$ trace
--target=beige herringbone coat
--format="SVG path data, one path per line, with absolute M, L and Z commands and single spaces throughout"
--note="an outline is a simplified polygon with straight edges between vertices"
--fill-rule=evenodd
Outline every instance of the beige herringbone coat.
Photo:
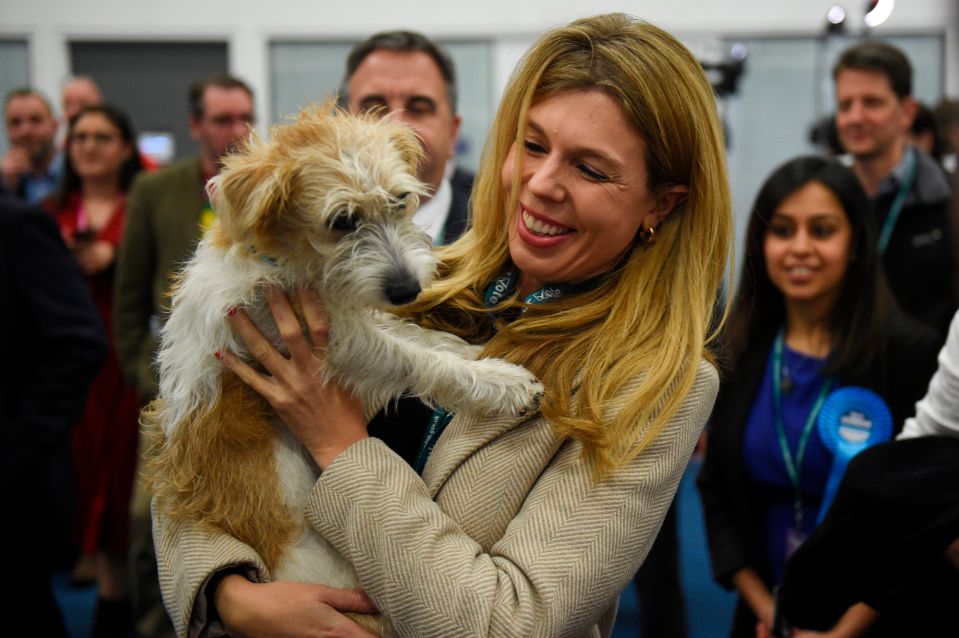
M 596 483 L 576 441 L 559 439 L 545 418 L 479 420 L 457 415 L 436 444 L 422 478 L 377 438 L 354 443 L 329 466 L 315 486 L 309 502 L 308 519 L 355 567 L 364 588 L 403 636 L 430 637 L 503 636 L 608 636 L 611 632 L 619 594 L 640 566 L 654 539 L 714 401 L 719 381 L 714 367 L 702 361 L 691 393 L 660 435 L 634 462 Z M 160 518 L 154 525 L 161 584 L 166 604 L 180 635 L 205 624 L 203 596 L 196 597 L 207 576 L 222 567 L 247 563 L 256 567 L 262 579 L 269 576 L 251 548 L 225 535 L 211 536 L 191 526 L 175 526 Z

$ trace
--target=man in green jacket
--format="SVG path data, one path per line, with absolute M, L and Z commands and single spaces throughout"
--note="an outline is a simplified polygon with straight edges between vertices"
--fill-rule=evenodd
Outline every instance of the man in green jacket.
M 129 197 L 126 224 L 117 266 L 115 307 L 116 317 L 116 341 L 125 374 L 136 386 L 143 402 L 149 401 L 156 393 L 156 372 L 152 365 L 156 347 L 156 331 L 168 306 L 167 294 L 175 272 L 191 255 L 203 231 L 215 218 L 205 191 L 205 183 L 219 172 L 221 159 L 236 141 L 247 133 L 253 121 L 253 101 L 251 89 L 244 82 L 228 76 L 219 76 L 196 82 L 190 89 L 190 131 L 200 147 L 200 153 L 157 172 L 144 175 L 134 184 Z

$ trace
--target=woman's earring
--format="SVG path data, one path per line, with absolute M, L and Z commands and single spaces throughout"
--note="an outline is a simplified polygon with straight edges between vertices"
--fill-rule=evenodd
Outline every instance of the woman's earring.
M 645 228 L 641 227 L 638 234 L 640 239 L 643 243 L 648 245 L 653 243 L 655 238 L 655 227 L 650 226 L 649 228 Z

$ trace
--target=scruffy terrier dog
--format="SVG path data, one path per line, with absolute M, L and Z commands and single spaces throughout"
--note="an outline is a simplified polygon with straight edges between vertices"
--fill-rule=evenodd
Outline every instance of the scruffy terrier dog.
M 224 531 L 251 546 L 262 557 L 273 579 L 317 582 L 339 588 L 358 584 L 352 569 L 306 522 L 302 513 L 318 472 L 310 457 L 262 399 L 215 359 L 214 352 L 227 348 L 249 361 L 251 356 L 225 320 L 230 308 L 242 308 L 279 349 L 285 350 L 264 298 L 269 286 L 291 291 L 312 286 L 324 303 L 331 332 L 326 353 L 330 375 L 355 392 L 366 406 L 376 409 L 408 392 L 452 410 L 518 415 L 537 406 L 543 387 L 523 368 L 495 359 L 474 360 L 476 348 L 449 334 L 423 329 L 389 313 L 389 308 L 411 302 L 431 280 L 436 266 L 429 239 L 410 219 L 424 188 L 414 175 L 422 151 L 411 129 L 388 120 L 351 116 L 326 104 L 305 109 L 292 123 L 275 127 L 268 141 L 254 136 L 226 160 L 223 170 L 208 188 L 218 217 L 184 271 L 173 296 L 172 312 L 161 334 L 159 399 L 144 413 L 145 426 L 161 441 L 150 471 L 158 507 L 175 520 L 190 519 Z

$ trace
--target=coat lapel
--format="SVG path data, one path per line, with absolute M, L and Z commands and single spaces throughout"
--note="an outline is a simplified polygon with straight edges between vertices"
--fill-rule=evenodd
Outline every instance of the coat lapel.
M 431 497 L 435 497 L 452 472 L 470 456 L 489 442 L 526 421 L 539 416 L 537 412 L 518 417 L 503 416 L 495 417 L 460 413 L 456 414 L 434 446 L 423 472 L 423 478 Z

